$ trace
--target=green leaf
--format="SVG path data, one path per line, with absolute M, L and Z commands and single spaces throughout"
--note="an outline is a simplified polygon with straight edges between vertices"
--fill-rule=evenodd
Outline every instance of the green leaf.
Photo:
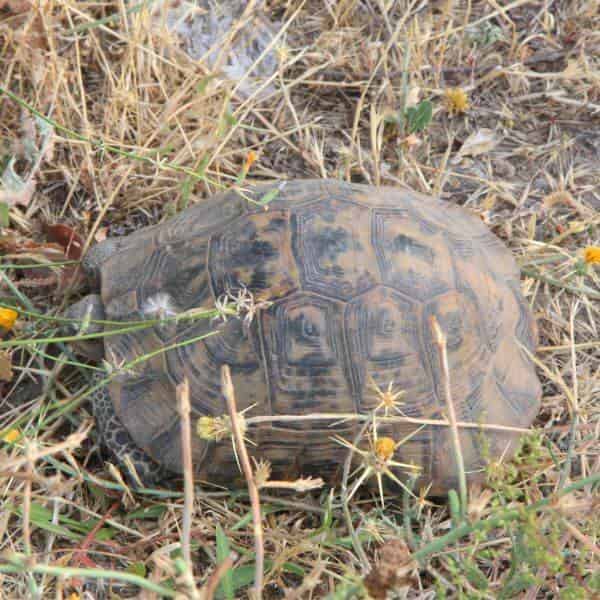
M 232 578 L 232 597 L 242 588 L 249 586 L 254 582 L 255 572 L 255 563 L 250 563 L 231 570 Z M 284 571 L 303 577 L 306 575 L 305 570 L 301 567 L 293 563 L 286 562 L 282 567 Z M 224 598 L 229 599 L 219 587 L 215 596 L 219 600 Z M 273 561 L 265 560 L 265 571 L 269 570 L 273 565 Z
M 278 188 L 273 188 L 268 192 L 261 197 L 256 203 L 262 206 L 266 206 L 279 195 L 280 191 Z
M 538 579 L 530 572 L 521 572 L 515 574 L 504 586 L 500 591 L 498 595 L 499 600 L 507 600 L 511 598 L 515 598 L 520 593 L 525 591 L 530 587 L 538 583 Z
M 8 203 L 0 201 L 0 227 L 8 227 L 10 223 L 9 210 Z
M 220 564 L 224 562 L 230 554 L 231 551 L 229 541 L 221 526 L 217 523 L 216 530 L 216 543 L 217 563 Z M 218 589 L 227 600 L 234 600 L 235 596 L 234 582 L 232 569 L 228 569 L 223 576 Z M 216 596 L 220 596 L 218 592 Z M 239 572 L 239 569 L 234 570 Z
M 59 524 L 53 523 L 53 516 L 51 511 L 40 504 L 33 502 L 30 508 L 30 519 L 33 524 L 45 530 L 70 539 L 79 539 L 89 533 L 98 524 L 98 519 L 91 519 L 85 522 L 81 522 L 62 515 L 58 516 Z M 108 527 L 103 527 L 95 533 L 95 539 L 102 541 L 113 538 L 116 532 L 112 529 Z M 22 517 L 22 508 L 18 507 L 17 512 Z
M 354 600 L 360 598 L 368 597 L 363 585 L 362 582 L 343 582 L 335 588 L 336 589 L 326 597 L 326 600 Z
M 133 574 L 137 575 L 141 577 L 146 577 L 147 571 L 146 567 L 144 563 L 139 560 L 138 562 L 132 563 L 127 567 L 126 571 Z
M 328 494 L 327 501 L 322 521 L 321 529 L 326 530 L 331 529 L 333 525 L 333 494 Z
M 244 528 L 252 522 L 253 514 L 249 511 L 231 527 L 231 531 L 236 531 Z M 268 515 L 285 510 L 285 507 L 267 506 L 261 506 L 261 514 L 263 518 Z
M 342 537 L 336 538 L 332 546 L 339 546 L 350 549 L 354 548 L 353 541 L 351 536 Z M 375 541 L 377 538 L 371 533 L 367 531 L 362 531 L 358 533 L 358 537 L 361 542 L 367 543 Z M 328 545 L 330 543 L 324 542 Z
M 32 503 L 30 506 L 30 519 L 31 523 L 40 528 L 53 534 L 73 540 L 78 540 L 82 538 L 82 535 L 76 533 L 65 527 L 52 522 L 52 513 L 44 507 L 36 503 Z M 22 517 L 23 513 L 22 507 L 18 507 L 16 512 Z
M 242 588 L 250 585 L 254 582 L 255 572 L 255 568 L 254 564 L 248 564 L 228 571 L 230 578 L 230 596 L 227 591 L 222 590 L 222 586 L 225 580 L 222 580 L 221 585 L 218 589 L 215 598 L 220 599 L 224 598 L 227 600 L 233 600 L 235 596 L 236 591 Z
M 467 559 L 464 563 L 464 572 L 466 577 L 472 586 L 480 590 L 484 590 L 488 589 L 488 582 L 487 578 L 484 573 L 480 570 L 477 564 L 471 559 Z
M 297 575 L 303 578 L 306 574 L 305 570 L 300 566 L 293 563 L 286 562 L 283 566 L 283 571 Z M 272 564 L 271 561 L 267 561 L 267 567 L 270 568 Z
M 411 107 L 406 110 L 407 129 L 409 134 L 423 131 L 428 126 L 432 119 L 433 111 L 433 106 L 431 102 L 427 100 L 424 100 L 415 107 Z
M 451 489 L 448 493 L 449 509 L 453 524 L 456 526 L 460 525 L 461 521 L 461 507 L 459 498 L 455 490 Z

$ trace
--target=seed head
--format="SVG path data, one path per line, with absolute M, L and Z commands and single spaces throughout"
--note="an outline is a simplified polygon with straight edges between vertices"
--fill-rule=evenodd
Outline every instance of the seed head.
M 176 316 L 178 311 L 172 298 L 169 294 L 161 292 L 150 297 L 143 303 L 142 310 L 144 315 L 161 320 L 167 318 Z

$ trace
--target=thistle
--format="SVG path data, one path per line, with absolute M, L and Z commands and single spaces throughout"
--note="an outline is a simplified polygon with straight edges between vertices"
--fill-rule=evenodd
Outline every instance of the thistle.
M 394 453 L 399 447 L 423 429 L 424 425 L 415 430 L 398 442 L 389 437 L 378 437 L 375 416 L 373 412 L 373 421 L 372 432 L 368 439 L 370 448 L 364 450 L 357 447 L 343 438 L 336 436 L 335 440 L 362 458 L 361 463 L 354 473 L 358 475 L 348 495 L 349 502 L 363 483 L 375 475 L 377 481 L 382 507 L 385 507 L 383 488 L 383 476 L 387 477 L 414 496 L 411 492 L 392 471 L 392 466 L 414 472 L 419 471 L 422 467 L 412 464 L 404 463 L 393 460 Z

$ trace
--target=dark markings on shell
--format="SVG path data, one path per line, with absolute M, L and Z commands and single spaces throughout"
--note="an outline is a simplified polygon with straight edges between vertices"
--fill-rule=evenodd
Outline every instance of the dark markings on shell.
M 372 241 L 384 282 L 414 299 L 424 301 L 455 287 L 452 260 L 443 242 L 442 236 L 428 232 L 426 224 L 408 210 L 375 210 L 372 228 Z
M 277 183 L 278 193 L 267 211 L 231 191 L 190 209 L 162 225 L 122 241 L 118 253 L 102 265 L 102 295 L 111 319 L 130 319 L 169 302 L 175 312 L 212 304 L 221 296 L 247 287 L 257 302 L 268 301 L 273 304 L 257 311 L 249 325 L 242 316 L 225 321 L 167 322 L 146 331 L 106 338 L 107 356 L 124 363 L 173 343 L 183 344 L 142 363 L 132 374 L 120 373 L 109 389 L 120 421 L 138 446 L 173 471 L 181 470 L 175 388 L 185 377 L 190 381 L 192 417 L 224 415 L 226 408 L 219 384 L 222 364 L 231 365 L 238 410 L 252 407 L 248 415 L 304 415 L 311 412 L 351 413 L 371 411 L 381 400 L 369 386 L 372 381 L 382 390 L 404 391 L 399 407 L 405 415 L 440 419 L 446 411 L 439 357 L 432 340 L 430 317 L 435 315 L 447 337 L 453 397 L 459 419 L 527 426 L 533 419 L 541 390 L 530 361 L 518 347 L 517 339 L 531 350 L 535 344 L 535 324 L 518 288 L 518 272 L 508 250 L 473 215 L 413 192 L 326 181 Z M 295 420 L 251 427 L 246 434 L 258 444 L 250 453 L 273 462 L 274 473 L 336 475 L 348 452 L 330 438 L 337 432 L 352 440 L 357 422 L 337 423 Z M 422 431 L 397 450 L 396 459 L 423 465 L 422 484 L 434 480 L 434 490 L 456 483 L 448 428 L 432 427 Z M 239 474 L 229 438 L 217 444 L 194 436 L 193 454 L 199 478 L 231 483 Z M 461 432 L 468 470 L 479 468 L 483 449 L 473 430 Z M 379 434 L 401 439 L 415 430 L 414 424 L 381 424 Z M 501 452 L 514 435 L 492 435 L 490 445 Z M 261 200 L 274 186 L 264 186 L 247 192 L 255 200 Z M 216 335 L 187 345 L 185 341 L 216 330 Z M 112 438 L 114 447 L 126 439 L 121 432 Z
M 367 228 L 370 218 L 370 209 L 356 204 L 335 199 L 330 199 L 306 208 L 302 207 L 293 213 L 291 222 L 293 230 L 292 242 L 296 259 L 301 276 L 303 289 L 328 297 L 347 300 L 374 285 L 379 279 Z
M 422 416 L 434 403 L 433 391 L 421 348 L 420 339 L 421 306 L 388 287 L 379 286 L 349 302 L 345 311 L 345 334 L 351 359 L 351 374 L 357 406 L 364 412 L 374 409 L 381 401 L 376 391 L 370 388 L 373 384 L 384 392 L 391 382 L 395 391 L 402 389 L 406 398 L 412 399 L 402 410 L 409 416 Z
M 212 236 L 210 241 L 209 268 L 214 293 L 217 298 L 225 294 L 231 294 L 243 288 L 247 289 L 259 300 L 266 292 L 268 296 L 280 297 L 294 291 L 298 286 L 298 278 L 295 264 L 291 249 L 291 237 L 287 211 L 269 211 L 250 215 L 246 218 L 235 222 L 225 230 Z
M 343 304 L 308 293 L 298 293 L 280 301 L 269 309 L 261 313 L 261 327 L 267 361 L 266 370 L 269 383 L 271 409 L 273 414 L 303 414 L 327 406 L 329 412 L 355 412 L 347 379 L 347 363 L 343 341 Z M 315 424 L 308 422 L 282 424 L 282 427 L 314 428 Z

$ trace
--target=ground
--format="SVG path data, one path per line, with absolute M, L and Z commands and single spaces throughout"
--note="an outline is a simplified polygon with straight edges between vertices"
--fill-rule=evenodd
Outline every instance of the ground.
M 364 490 L 350 499 L 336 491 L 262 493 L 265 597 L 398 598 L 589 598 L 598 593 L 598 421 L 600 401 L 600 169 L 600 16 L 593 0 L 438 1 L 378 0 L 273 0 L 265 3 L 262 18 L 252 11 L 263 3 L 248 2 L 244 13 L 230 20 L 239 31 L 216 45 L 226 59 L 248 28 L 262 32 L 261 44 L 232 66 L 194 55 L 190 16 L 176 35 L 167 14 L 178 2 L 0 0 L 0 332 L 0 503 L 0 596 L 42 598 L 211 597 L 210 585 L 218 583 L 217 598 L 247 596 L 255 568 L 251 504 L 246 493 L 196 491 L 192 504 L 178 485 L 171 491 L 133 492 L 100 452 L 87 401 L 94 364 L 75 358 L 54 317 L 84 290 L 76 265 L 86 245 L 159 221 L 223 188 L 269 178 L 328 177 L 380 185 L 406 184 L 472 210 L 511 248 L 520 265 L 522 288 L 536 316 L 540 333 L 536 362 L 543 387 L 542 409 L 515 459 L 489 467 L 487 485 L 469 490 L 467 507 L 454 494 L 449 502 L 430 502 L 423 495 L 381 498 Z M 262 87 L 243 76 L 256 58 L 264 62 Z M 380 459 L 387 460 L 390 449 L 379 443 Z

